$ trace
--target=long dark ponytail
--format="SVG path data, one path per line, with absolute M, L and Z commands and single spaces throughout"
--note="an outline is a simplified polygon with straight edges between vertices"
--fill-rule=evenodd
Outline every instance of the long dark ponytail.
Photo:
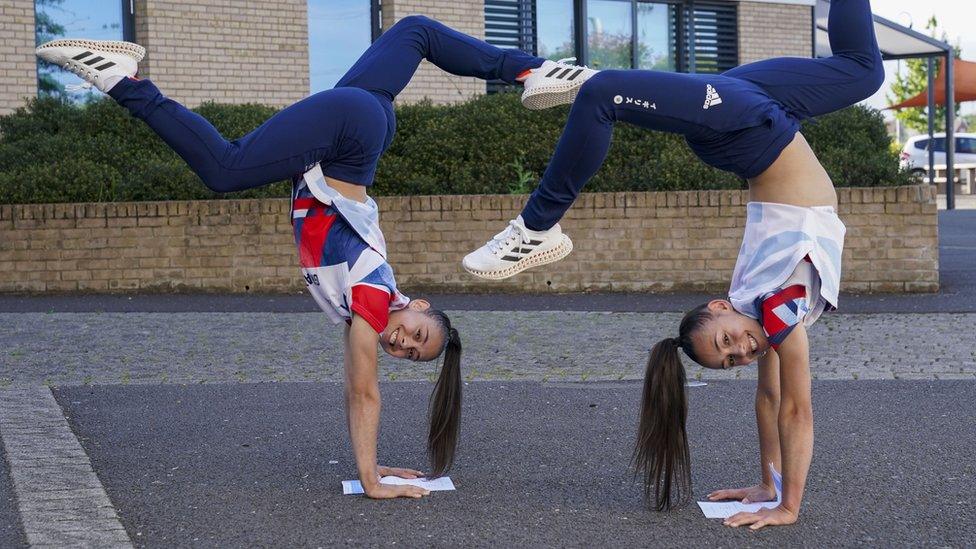
M 432 468 L 431 478 L 442 476 L 453 464 L 459 433 L 462 393 L 462 379 L 460 365 L 462 346 L 458 331 L 452 327 L 449 317 L 441 311 L 430 309 L 426 313 L 436 318 L 445 330 L 445 344 L 442 368 L 431 395 L 428 410 L 430 425 L 429 429 L 427 449 Z
M 690 458 L 686 428 L 688 406 L 685 392 L 686 374 L 678 350 L 683 349 L 693 360 L 691 337 L 711 316 L 706 304 L 687 313 L 679 325 L 679 338 L 667 338 L 654 345 L 648 359 L 642 396 L 637 438 L 632 458 L 635 474 L 642 480 L 645 501 L 658 511 L 668 510 L 687 501 L 691 491 Z

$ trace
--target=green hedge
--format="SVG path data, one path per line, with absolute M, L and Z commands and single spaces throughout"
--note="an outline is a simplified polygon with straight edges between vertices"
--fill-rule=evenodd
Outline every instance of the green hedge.
M 210 192 L 173 152 L 143 124 L 108 99 L 77 107 L 51 99 L 40 99 L 0 119 L 0 203 L 160 200 L 288 196 L 288 182 L 240 193 L 220 195 Z M 538 180 L 555 146 L 567 114 L 567 107 L 539 112 L 522 109 L 515 94 L 495 94 L 452 106 L 411 105 L 397 107 L 398 134 L 379 164 L 373 195 L 504 193 L 529 192 Z M 733 175 L 709 168 L 696 159 L 680 137 L 618 124 L 613 144 L 605 164 L 588 185 L 587 191 L 662 190 L 742 188 L 743 182 Z M 853 107 L 804 124 L 803 131 L 837 186 L 872 186 L 909 184 L 913 176 L 900 171 L 879 113 L 867 108 Z M 265 106 L 208 104 L 195 109 L 230 139 L 239 138 L 276 112 Z

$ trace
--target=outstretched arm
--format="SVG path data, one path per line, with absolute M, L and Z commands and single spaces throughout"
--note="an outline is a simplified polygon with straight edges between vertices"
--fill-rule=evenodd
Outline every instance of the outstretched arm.
M 777 470 L 781 470 L 781 458 L 778 419 L 780 404 L 779 356 L 772 350 L 758 361 L 759 365 L 758 382 L 755 399 L 755 407 L 760 450 L 760 462 L 761 482 L 756 485 L 744 488 L 716 490 L 708 495 L 708 499 L 713 501 L 726 500 L 739 500 L 745 503 L 751 503 L 775 500 L 776 494 L 772 477 L 768 464 L 773 463 Z
M 780 434 L 778 424 L 781 402 L 780 369 L 780 359 L 776 351 L 771 350 L 759 360 L 758 382 L 755 403 L 760 450 L 760 466 L 763 486 L 768 490 L 769 500 L 775 499 L 775 491 L 773 479 L 768 464 L 772 463 L 777 470 L 782 470 L 781 447 Z
M 781 401 L 777 421 L 782 459 L 783 495 L 781 504 L 776 509 L 763 509 L 756 513 L 740 513 L 726 520 L 726 524 L 733 526 L 751 525 L 752 530 L 769 525 L 791 524 L 797 521 L 813 450 L 813 435 L 812 390 L 809 366 L 809 344 L 805 328 L 802 324 L 796 326 L 779 348 Z
M 421 488 L 407 485 L 395 486 L 379 484 L 380 472 L 388 474 L 395 472 L 377 465 L 377 442 L 381 405 L 377 366 L 377 351 L 378 335 L 365 319 L 355 314 L 351 324 L 345 333 L 345 398 L 349 431 L 361 483 L 366 495 L 372 498 L 421 497 L 429 492 Z

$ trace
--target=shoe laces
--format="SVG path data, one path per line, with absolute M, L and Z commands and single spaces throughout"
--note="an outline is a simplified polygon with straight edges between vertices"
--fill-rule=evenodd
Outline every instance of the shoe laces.
M 515 220 L 511 220 L 508 227 L 496 235 L 486 244 L 490 252 L 497 255 L 502 249 L 512 244 L 517 237 L 523 243 L 529 242 L 528 236 L 520 225 Z
M 588 68 L 587 65 L 580 66 L 575 64 L 577 57 L 569 57 L 561 59 L 556 61 L 556 64 L 577 67 Z
M 75 74 L 84 80 L 86 80 L 79 84 L 70 84 L 65 86 L 65 91 L 73 92 L 92 88 L 93 86 L 89 80 L 96 78 L 96 74 L 89 70 L 76 66 L 69 62 L 64 64 L 63 68 Z

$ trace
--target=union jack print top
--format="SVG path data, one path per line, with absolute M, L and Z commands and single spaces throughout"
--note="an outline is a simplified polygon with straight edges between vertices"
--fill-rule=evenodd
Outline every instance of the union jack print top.
M 821 314 L 824 301 L 810 298 L 819 296 L 820 279 L 808 256 L 797 267 L 782 289 L 766 293 L 756 299 L 756 308 L 760 313 L 759 321 L 773 349 L 778 349 L 780 344 L 786 339 L 796 326 L 803 322 L 810 324 Z
M 846 229 L 831 206 L 801 207 L 778 203 L 750 202 L 747 206 L 746 225 L 729 292 L 729 300 L 736 311 L 757 320 L 762 324 L 774 347 L 784 340 L 797 324 L 812 325 L 824 311 L 836 309 L 838 301 L 842 254 Z
M 392 269 L 385 259 L 385 251 L 371 248 L 334 204 L 324 204 L 317 199 L 301 180 L 295 182 L 292 195 L 292 221 L 302 274 L 313 298 L 334 323 L 342 322 L 351 323 L 353 313 L 361 315 L 378 334 L 387 326 L 390 311 L 405 308 L 410 300 L 398 291 Z

